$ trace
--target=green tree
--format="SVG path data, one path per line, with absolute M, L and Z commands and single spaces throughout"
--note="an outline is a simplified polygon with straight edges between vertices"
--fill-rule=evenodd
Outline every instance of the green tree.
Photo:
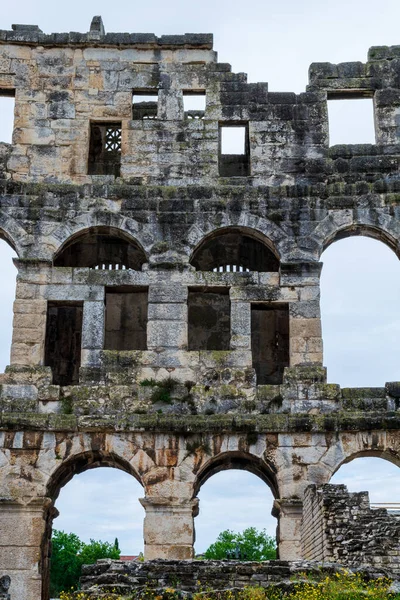
M 68 591 L 72 589 L 78 589 L 81 572 L 81 568 L 83 564 L 92 564 L 101 558 L 113 558 L 118 559 L 120 555 L 120 550 L 110 543 L 92 540 L 87 544 L 81 541 L 77 535 L 72 533 L 68 534 L 62 531 L 54 530 L 52 538 L 52 550 L 50 576 L 50 595 L 53 597 L 58 597 L 61 591 Z
M 206 551 L 204 555 L 205 559 L 225 559 L 239 550 L 241 559 L 247 560 L 258 561 L 272 560 L 276 558 L 276 543 L 275 539 L 268 535 L 265 530 L 259 531 L 253 527 L 249 527 L 241 533 L 234 532 L 230 530 L 225 530 L 218 535 L 217 539 Z

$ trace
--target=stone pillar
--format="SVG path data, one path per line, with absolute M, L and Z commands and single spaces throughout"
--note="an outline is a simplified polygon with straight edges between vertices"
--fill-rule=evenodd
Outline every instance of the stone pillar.
M 297 560 L 302 558 L 301 533 L 301 527 L 303 504 L 301 500 L 296 498 L 282 498 L 275 500 L 272 514 L 278 518 L 278 535 L 277 537 L 279 554 L 279 560 Z
M 182 500 L 159 497 L 145 498 L 139 499 L 146 512 L 144 523 L 144 555 L 146 560 L 157 559 L 190 559 L 194 557 L 193 547 L 195 538 L 194 527 L 194 518 L 198 513 L 198 499 Z
M 49 282 L 51 264 L 44 262 L 34 263 L 15 259 L 14 263 L 18 269 L 16 292 L 16 298 L 14 305 L 13 332 L 10 365 L 38 366 L 44 364 L 47 303 L 42 294 L 43 286 Z
M 42 596 L 42 583 L 41 564 L 42 542 L 46 526 L 45 516 L 49 500 L 41 498 L 33 499 L 26 506 L 6 498 L 0 498 L 0 577 L 7 574 L 11 579 L 10 593 L 12 600 L 39 600 Z
M 234 299 L 234 294 L 230 293 L 231 305 L 231 349 L 243 349 L 251 351 L 251 306 L 250 302 L 245 302 Z
M 314 262 L 298 262 L 294 263 L 281 263 L 280 282 L 282 287 L 292 287 L 299 288 L 299 300 L 295 302 L 290 302 L 289 307 L 290 322 L 289 326 L 290 336 L 290 366 L 309 364 L 322 365 L 323 358 L 322 349 L 322 335 L 320 311 L 320 276 L 322 263 Z
M 187 349 L 187 301 L 188 291 L 187 287 L 178 283 L 174 285 L 150 285 L 148 301 L 149 303 L 148 312 L 147 341 L 148 349 L 151 350 L 160 348 Z
M 85 301 L 83 308 L 82 341 L 81 367 L 95 367 L 100 366 L 100 354 L 104 346 L 105 314 L 105 309 L 104 300 L 98 301 Z

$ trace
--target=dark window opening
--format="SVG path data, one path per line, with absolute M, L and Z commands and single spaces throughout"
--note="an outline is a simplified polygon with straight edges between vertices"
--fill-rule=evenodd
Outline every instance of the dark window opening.
M 328 94 L 329 146 L 341 144 L 376 144 L 375 131 L 373 99 L 369 91 L 353 93 L 343 92 L 338 91 L 333 94 Z
M 147 324 L 148 302 L 148 290 L 143 288 L 122 287 L 106 288 L 105 301 L 106 307 L 105 330 L 105 341 L 104 348 L 107 350 L 115 350 L 119 351 L 128 350 L 147 350 Z
M 257 382 L 259 385 L 274 384 L 281 384 L 283 380 L 283 372 L 285 367 L 289 366 L 289 313 L 288 304 L 273 305 L 263 304 L 252 304 L 251 309 L 251 327 L 252 363 L 257 375 Z
M 98 270 L 140 270 L 144 262 L 146 262 L 146 257 L 142 249 L 131 240 L 126 239 L 121 232 L 115 229 L 100 228 L 93 231 L 88 231 L 71 240 L 62 250 L 60 254 L 54 259 L 54 266 L 71 267 L 87 267 Z
M 230 346 L 231 326 L 229 288 L 198 288 L 189 290 L 188 301 L 188 350 L 229 350 Z
M 79 372 L 81 357 L 82 322 L 83 308 L 83 302 L 48 302 L 46 333 L 45 352 L 45 365 L 52 367 L 53 379 L 53 384 L 63 386 L 79 384 Z
M 120 177 L 121 153 L 121 122 L 106 123 L 102 122 L 97 123 L 93 122 L 90 125 L 90 139 L 88 169 L 88 174 L 95 175 L 113 175 L 116 177 Z
M 250 176 L 250 150 L 249 143 L 248 124 L 220 124 L 219 129 L 219 174 L 224 177 L 243 176 Z
M 275 272 L 279 271 L 279 261 L 269 247 L 261 241 L 243 233 L 239 230 L 233 229 L 229 231 L 225 231 L 205 240 L 195 252 L 190 263 L 198 270 L 220 272 L 246 272 L 250 271 Z
M 206 104 L 206 95 L 205 91 L 193 91 L 189 90 L 187 91 L 183 90 L 183 95 L 184 115 L 186 119 L 195 119 L 199 120 L 204 119 Z
M 158 90 L 136 90 L 133 92 L 132 107 L 132 120 L 153 120 L 157 119 L 158 107 Z
M 0 89 L 0 142 L 11 144 L 14 125 L 15 90 L 11 89 Z

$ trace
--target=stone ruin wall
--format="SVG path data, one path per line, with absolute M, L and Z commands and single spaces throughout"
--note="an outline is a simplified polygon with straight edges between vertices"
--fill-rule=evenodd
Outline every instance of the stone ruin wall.
M 215 591 L 230 590 L 233 598 L 239 590 L 249 586 L 277 589 L 281 591 L 292 593 L 298 581 L 304 580 L 304 573 L 309 574 L 309 581 L 319 582 L 324 575 L 331 576 L 336 573 L 343 572 L 343 568 L 339 564 L 302 560 L 288 562 L 279 560 L 260 562 L 223 561 L 202 560 L 198 561 L 157 560 L 142 563 L 118 561 L 109 559 L 100 560 L 94 565 L 84 565 L 81 580 L 82 589 L 92 600 L 98 600 L 99 594 L 115 590 L 121 594 L 135 593 L 138 598 L 142 590 L 152 590 L 161 595 L 162 591 L 172 587 L 181 591 L 188 600 L 201 591 Z M 391 573 L 383 568 L 365 567 L 358 565 L 354 571 L 362 575 L 368 580 L 373 580 Z
M 384 509 L 371 509 L 367 492 L 349 493 L 346 486 L 326 484 L 320 487 L 309 486 L 304 494 L 302 532 L 303 555 L 306 559 L 324 562 L 334 562 L 349 566 L 363 564 L 386 568 L 398 576 L 400 572 L 400 518 Z
M 49 541 L 57 494 L 75 473 L 98 466 L 113 466 L 132 474 L 143 486 L 145 558 L 192 558 L 199 489 L 210 476 L 225 468 L 244 468 L 261 477 L 274 493 L 280 557 L 285 560 L 301 558 L 302 502 L 306 486 L 326 484 L 343 462 L 365 455 L 380 456 L 400 465 L 399 383 L 383 381 L 380 388 L 343 389 L 327 382 L 323 364 L 319 283 L 322 251 L 331 243 L 349 235 L 367 235 L 383 241 L 399 256 L 400 46 L 370 48 L 367 63 L 312 64 L 307 90 L 302 94 L 270 92 L 266 83 L 248 84 L 245 75 L 232 73 L 229 65 L 218 63 L 210 35 L 156 36 L 148 34 L 108 34 L 96 17 L 88 33 L 43 34 L 37 26 L 14 26 L 11 31 L 0 31 L 0 94 L 16 98 L 13 144 L 0 144 L 0 236 L 16 250 L 18 271 L 10 364 L 0 378 L 0 574 L 11 575 L 13 600 L 47 600 Z M 329 147 L 327 99 L 372 97 L 376 130 L 376 144 Z M 223 154 L 221 144 L 224 127 L 242 127 L 245 147 L 241 155 Z M 185 111 L 183 103 L 187 94 L 206 94 L 205 111 Z M 152 93 L 155 101 L 132 104 L 134 97 Z

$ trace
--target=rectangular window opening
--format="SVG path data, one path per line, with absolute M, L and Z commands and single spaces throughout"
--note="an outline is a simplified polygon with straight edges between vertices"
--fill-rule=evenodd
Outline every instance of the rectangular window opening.
M 330 146 L 341 144 L 376 144 L 375 135 L 374 112 L 373 101 L 372 97 L 360 97 L 352 96 L 344 99 L 343 95 L 339 94 L 334 96 L 328 96 L 329 141 Z
M 62 386 L 75 385 L 79 384 L 79 372 L 81 357 L 83 302 L 48 302 L 46 330 L 45 353 L 45 365 L 51 367 L 53 375 L 53 384 Z
M 106 307 L 105 318 L 105 338 L 104 349 L 121 351 L 128 350 L 146 350 L 147 346 L 148 292 L 147 288 L 143 288 L 128 286 L 121 287 L 110 287 L 105 289 L 105 303 Z
M 158 90 L 133 90 L 132 107 L 132 120 L 153 120 L 157 119 L 158 107 Z
M 231 333 L 230 305 L 229 288 L 194 288 L 189 289 L 188 300 L 188 350 L 229 350 Z
M 15 90 L 9 89 L 0 89 L 0 142 L 10 144 L 12 143 L 12 137 L 14 126 L 14 118 L 15 96 Z
M 121 122 L 90 122 L 90 138 L 88 168 L 88 174 L 95 175 L 113 175 L 116 177 L 120 177 L 121 153 L 121 137 L 122 129 Z
M 220 176 L 228 177 L 237 176 L 250 176 L 250 154 L 249 145 L 248 124 L 220 124 L 219 129 L 219 172 Z
M 289 365 L 289 309 L 288 304 L 252 304 L 251 309 L 251 331 L 252 363 L 256 373 L 258 385 L 279 384 L 283 383 L 283 372 L 285 367 Z
M 205 110 L 206 106 L 206 95 L 205 91 L 187 91 L 183 90 L 183 98 L 184 112 L 185 118 L 190 119 L 204 119 Z

